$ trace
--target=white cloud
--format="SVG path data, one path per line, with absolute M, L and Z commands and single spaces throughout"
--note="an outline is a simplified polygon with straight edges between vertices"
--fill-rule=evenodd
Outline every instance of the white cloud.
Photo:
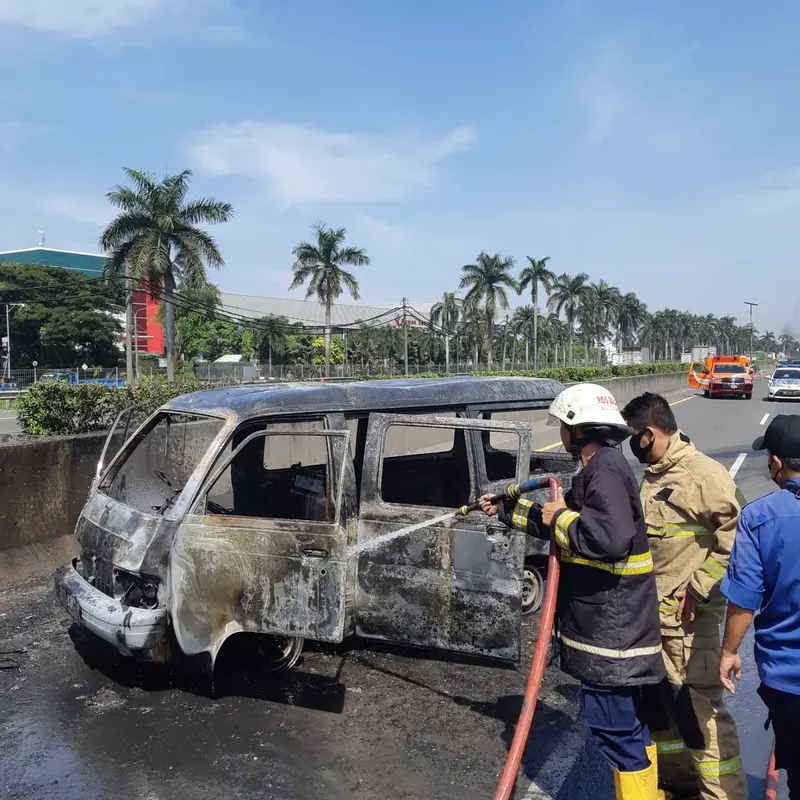
M 56 194 L 43 198 L 41 205 L 43 211 L 81 223 L 100 228 L 105 226 L 112 218 L 114 211 L 108 204 L 91 201 L 67 194 Z
M 120 29 L 137 26 L 151 19 L 159 12 L 175 5 L 176 0 L 0 0 L 0 22 L 40 30 L 52 31 L 80 38 L 90 38 L 106 35 Z
M 625 49 L 613 43 L 606 42 L 602 44 L 579 71 L 576 80 L 577 98 L 586 115 L 587 123 L 586 140 L 594 146 L 612 140 L 644 151 L 666 155 L 685 152 L 690 145 L 694 145 L 694 129 L 698 124 L 696 115 L 690 118 L 695 121 L 689 125 L 681 107 L 673 101 L 665 87 L 662 73 L 646 58 L 632 59 Z
M 783 173 L 770 173 L 766 175 L 751 188 L 737 193 L 732 197 L 732 204 L 736 215 L 746 220 L 760 220 L 784 216 L 788 212 L 793 212 L 800 208 L 800 169 L 790 169 Z
M 189 145 L 190 156 L 201 170 L 214 175 L 243 175 L 265 179 L 274 198 L 285 206 L 304 203 L 344 203 L 390 200 L 406 197 L 418 188 L 431 185 L 435 181 L 436 165 L 448 157 L 470 149 L 476 140 L 476 133 L 472 127 L 460 127 L 436 138 L 426 138 L 410 134 L 384 134 L 325 131 L 305 125 L 245 121 L 216 125 L 193 136 Z

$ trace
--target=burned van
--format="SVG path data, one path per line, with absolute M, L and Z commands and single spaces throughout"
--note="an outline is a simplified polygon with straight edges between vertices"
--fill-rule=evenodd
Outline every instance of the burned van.
M 563 386 L 543 379 L 465 377 L 434 380 L 392 380 L 344 384 L 318 383 L 245 386 L 199 392 L 171 400 L 128 438 L 125 414 L 110 434 L 90 495 L 75 529 L 81 555 L 56 573 L 56 587 L 62 604 L 73 619 L 127 655 L 150 661 L 165 661 L 176 647 L 188 656 L 206 656 L 211 667 L 224 643 L 232 636 L 257 635 L 266 670 L 283 670 L 296 663 L 306 639 L 337 643 L 350 636 L 516 661 L 520 654 L 520 615 L 537 607 L 547 546 L 478 513 L 407 531 L 411 527 L 444 516 L 480 496 L 535 475 L 554 474 L 567 486 L 577 466 L 570 454 L 532 451 L 532 425 L 542 425 L 550 402 Z

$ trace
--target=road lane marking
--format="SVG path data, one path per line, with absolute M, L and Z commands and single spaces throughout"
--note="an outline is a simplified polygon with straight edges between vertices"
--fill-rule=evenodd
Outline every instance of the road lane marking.
M 771 413 L 767 412 L 761 420 L 759 424 L 763 426 L 769 418 Z
M 671 407 L 689 400 L 694 399 L 694 395 L 687 397 L 669 404 L 670 406 Z
M 538 451 L 546 451 L 551 450 L 562 445 L 562 441 L 558 441 L 558 442 L 539 448 L 538 447 Z
M 739 455 L 730 469 L 729 472 L 730 477 L 735 480 L 735 478 L 747 455 L 747 453 L 745 452 L 739 454 Z

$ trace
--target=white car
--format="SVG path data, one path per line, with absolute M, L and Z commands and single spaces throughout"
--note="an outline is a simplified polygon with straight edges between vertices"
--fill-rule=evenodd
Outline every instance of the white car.
M 783 367 L 775 370 L 769 382 L 768 395 L 768 400 L 789 399 L 800 399 L 800 367 Z

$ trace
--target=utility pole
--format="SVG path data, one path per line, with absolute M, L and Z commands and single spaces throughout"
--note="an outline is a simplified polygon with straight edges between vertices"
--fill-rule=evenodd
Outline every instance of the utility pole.
M 408 353 L 408 335 L 407 300 L 404 296 L 402 303 L 403 307 L 403 314 L 404 346 L 404 365 L 405 375 L 407 378 L 409 374 Z
M 133 315 L 133 284 L 130 259 L 126 259 L 125 264 L 125 284 L 126 306 L 126 328 L 127 332 L 126 343 L 126 382 L 129 387 L 134 385 L 133 356 L 133 349 L 132 342 L 135 319 Z
M 749 325 L 750 329 L 750 363 L 752 367 L 754 361 L 753 356 L 753 322 L 752 318 L 753 312 L 753 307 L 757 307 L 759 305 L 756 303 L 745 301 L 745 305 L 749 306 L 750 321 Z

